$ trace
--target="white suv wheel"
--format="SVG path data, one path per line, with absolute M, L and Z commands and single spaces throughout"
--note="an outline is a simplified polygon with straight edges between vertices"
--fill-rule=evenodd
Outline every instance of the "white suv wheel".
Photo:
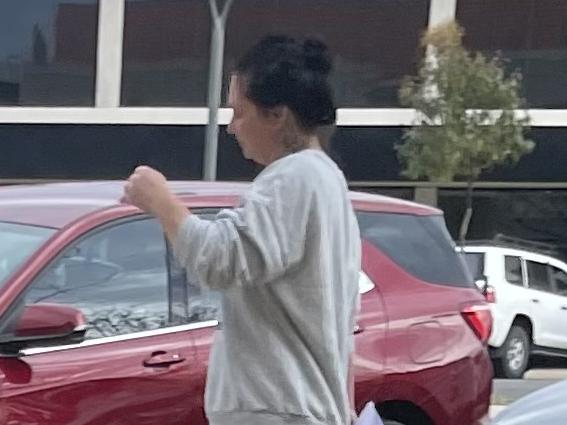
M 523 341 L 519 338 L 513 338 L 510 342 L 508 349 L 506 353 L 506 357 L 509 365 L 511 369 L 516 370 L 521 369 L 524 363 L 526 355 L 525 347 Z
M 521 326 L 516 324 L 512 326 L 502 348 L 502 356 L 494 359 L 495 372 L 497 377 L 512 379 L 521 379 L 528 366 L 530 351 L 530 338 L 526 330 Z

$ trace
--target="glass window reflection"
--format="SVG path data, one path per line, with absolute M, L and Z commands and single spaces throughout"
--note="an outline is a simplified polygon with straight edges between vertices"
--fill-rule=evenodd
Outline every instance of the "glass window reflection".
M 77 244 L 68 248 L 62 257 L 53 263 L 31 286 L 26 294 L 26 303 L 57 303 L 71 305 L 81 310 L 88 320 L 87 339 L 119 335 L 162 328 L 170 325 L 170 312 L 168 294 L 168 277 L 165 239 L 159 223 L 154 219 L 134 221 L 117 225 L 88 236 Z
M 189 323 L 195 323 L 215 320 L 222 321 L 222 293 L 202 285 L 195 273 L 182 267 L 173 254 L 171 247 L 168 244 L 168 250 L 170 254 L 168 257 L 170 274 L 172 283 L 172 290 L 171 301 L 175 316 L 181 317 Z M 218 213 L 211 211 L 212 212 L 200 213 L 199 217 L 206 220 L 211 220 L 215 218 Z
M 204 106 L 206 102 L 206 95 L 208 80 L 210 28 L 210 18 L 208 2 L 203 0 L 126 0 L 125 7 L 122 90 L 121 103 L 125 106 Z
M 94 104 L 94 91 L 98 10 L 98 0 L 3 0 L 0 18 L 0 105 L 53 106 L 88 106 Z
M 404 75 L 415 74 L 420 52 L 418 48 L 420 34 L 426 29 L 430 2 L 425 0 L 239 0 L 234 3 L 228 18 L 225 61 L 227 71 L 233 69 L 236 62 L 249 46 L 265 35 L 272 33 L 282 33 L 301 38 L 314 36 L 327 43 L 334 58 L 335 68 L 333 80 L 338 107 L 374 107 L 399 105 L 398 98 L 399 82 Z
M 554 108 L 567 108 L 567 102 L 567 16 L 567 2 L 555 0 L 462 0 L 457 3 L 457 18 L 465 30 L 465 45 L 470 48 L 491 53 L 500 52 L 505 60 L 510 71 L 519 70 L 523 76 L 524 95 L 529 107 Z

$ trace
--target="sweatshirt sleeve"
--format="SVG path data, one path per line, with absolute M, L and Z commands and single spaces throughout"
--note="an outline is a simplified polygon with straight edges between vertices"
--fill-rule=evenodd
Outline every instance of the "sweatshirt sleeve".
M 300 262 L 304 255 L 308 224 L 310 213 L 311 198 L 308 187 L 297 175 L 287 175 L 283 174 L 264 179 L 254 184 L 251 190 L 243 199 L 241 206 L 235 209 L 221 211 L 213 221 L 204 220 L 191 214 L 182 225 L 176 238 L 174 253 L 181 265 L 195 274 L 203 285 L 216 289 L 227 289 L 235 285 L 255 285 L 273 281 Z

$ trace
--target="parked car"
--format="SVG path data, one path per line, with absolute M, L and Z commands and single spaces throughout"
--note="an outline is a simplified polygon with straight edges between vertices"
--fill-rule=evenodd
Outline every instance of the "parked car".
M 489 342 L 491 357 L 493 358 L 496 375 L 505 378 L 521 378 L 528 367 L 531 355 L 567 356 L 567 328 L 563 325 L 567 317 L 567 264 L 546 253 L 539 253 L 531 250 L 514 248 L 509 245 L 485 242 L 481 243 L 470 242 L 464 249 L 467 263 L 478 282 L 484 282 L 486 298 L 491 307 L 494 322 Z
M 121 204 L 122 182 L 92 182 L 0 188 L 0 418 L 0 424 L 137 424 L 205 424 L 203 397 L 208 357 L 219 315 L 219 294 L 200 288 L 193 278 L 177 265 L 158 222 L 132 206 Z M 490 310 L 474 285 L 448 234 L 441 213 L 436 209 L 386 197 L 352 192 L 351 198 L 359 219 L 363 240 L 363 266 L 360 274 L 361 308 L 356 329 L 356 394 L 358 407 L 374 400 L 386 424 L 421 425 L 474 425 L 486 423 L 491 391 L 492 370 L 486 346 L 491 324 Z M 220 209 L 234 207 L 247 185 L 233 183 L 173 182 L 170 186 L 193 211 L 207 219 Z
M 563 425 L 567 416 L 567 388 L 567 380 L 566 380 L 541 389 L 523 397 L 510 405 L 494 418 L 490 425 Z

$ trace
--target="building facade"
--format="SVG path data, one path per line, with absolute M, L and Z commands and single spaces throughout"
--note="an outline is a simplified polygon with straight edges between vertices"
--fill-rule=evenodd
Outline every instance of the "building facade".
M 299 37 L 316 36 L 328 43 L 336 63 L 333 78 L 338 106 L 338 128 L 332 142 L 332 150 L 353 187 L 438 204 L 445 212 L 450 229 L 455 234 L 464 206 L 464 184 L 458 182 L 439 186 L 423 181 L 403 180 L 394 147 L 401 139 L 404 130 L 414 122 L 414 111 L 399 107 L 398 91 L 402 77 L 414 74 L 423 52 L 419 47 L 419 36 L 429 27 L 454 17 L 465 28 L 465 46 L 491 54 L 500 52 L 510 70 L 520 70 L 524 78 L 524 93 L 532 120 L 531 136 L 537 148 L 512 168 L 500 167 L 484 174 L 475 189 L 476 208 L 470 231 L 473 238 L 490 238 L 497 233 L 555 243 L 567 248 L 567 179 L 567 0 L 234 0 L 227 22 L 224 58 L 225 78 L 239 56 L 256 40 L 267 33 L 284 33 Z M 0 182 L 9 183 L 39 179 L 123 179 L 141 162 L 160 168 L 169 178 L 202 178 L 205 130 L 208 117 L 207 92 L 211 36 L 211 22 L 208 0 L 2 0 L 0 7 Z M 221 180 L 249 180 L 258 172 L 254 165 L 242 159 L 237 145 L 221 128 L 217 177 Z M 220 124 L 224 127 L 229 122 L 231 110 L 220 109 Z

